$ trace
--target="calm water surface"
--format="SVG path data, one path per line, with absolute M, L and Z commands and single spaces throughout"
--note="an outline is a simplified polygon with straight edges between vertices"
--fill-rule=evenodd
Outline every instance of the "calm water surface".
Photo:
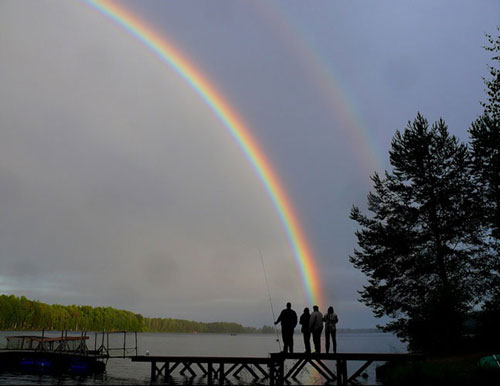
M 140 333 L 138 337 L 138 355 L 144 355 L 147 349 L 150 355 L 184 355 L 217 356 L 246 356 L 267 357 L 269 352 L 279 352 L 276 335 L 266 334 L 239 334 L 234 336 L 227 334 L 178 334 L 156 333 Z M 0 385 L 26 384 L 35 385 L 74 385 L 78 384 L 87 385 L 111 385 L 150 384 L 150 363 L 133 363 L 128 359 L 109 359 L 105 374 L 85 377 L 73 376 L 27 375 L 0 373 Z M 379 333 L 339 333 L 337 337 L 338 347 L 338 352 L 387 352 L 394 353 L 406 351 L 406 347 L 394 335 Z M 303 384 L 324 384 L 323 378 L 317 374 L 314 370 L 306 367 L 298 379 Z M 174 384 L 204 384 L 207 380 L 201 377 L 191 378 L 176 374 L 173 379 Z M 376 385 L 375 372 L 375 365 L 371 365 L 366 372 L 368 377 L 359 379 L 362 384 L 369 385 Z M 5 335 L 33 335 L 33 332 L 0 332 L 0 348 L 5 346 Z M 294 338 L 296 353 L 304 350 L 302 336 L 297 334 Z M 112 338 L 110 346 L 120 348 L 123 344 L 123 336 L 117 335 Z M 362 362 L 350 362 L 348 370 L 350 374 L 360 366 Z M 252 384 L 252 379 L 243 377 L 239 384 Z M 129 336 L 129 345 L 134 345 Z M 161 379 L 154 384 L 163 384 Z M 93 339 L 91 345 L 93 349 Z

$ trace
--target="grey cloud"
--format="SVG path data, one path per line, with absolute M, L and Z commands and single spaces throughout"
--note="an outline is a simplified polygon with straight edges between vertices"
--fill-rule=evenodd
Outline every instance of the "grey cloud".
M 310 306 L 286 234 L 271 201 L 241 150 L 201 98 L 174 72 L 121 29 L 81 2 L 0 1 L 0 248 L 0 290 L 52 303 L 110 305 L 154 316 L 182 317 L 198 320 L 234 320 L 255 326 L 270 322 L 269 302 L 258 250 L 263 252 L 273 303 L 278 310 L 289 299 L 297 310 Z M 403 128 L 419 109 L 431 120 L 444 116 L 451 130 L 464 137 L 468 125 L 480 111 L 479 100 L 484 99 L 481 76 L 487 75 L 484 32 L 494 33 L 498 20 L 495 2 L 467 3 L 422 1 L 352 2 L 278 3 L 274 13 L 268 12 L 265 2 L 219 7 L 218 3 L 162 2 L 129 2 L 125 5 L 172 39 L 216 85 L 249 126 L 283 182 L 316 255 L 328 301 L 336 304 L 342 326 L 365 327 L 376 324 L 370 310 L 355 300 L 365 278 L 350 265 L 347 257 L 355 247 L 354 224 L 347 218 L 352 204 L 363 206 L 370 187 L 369 175 L 387 167 L 387 150 L 395 130 Z M 321 66 L 336 77 L 340 107 L 332 104 L 314 66 Z M 348 126 L 344 115 L 351 103 L 361 127 Z M 367 165 L 366 149 L 374 149 L 382 161 L 381 165 Z M 291 27 L 277 30 L 276 25 Z

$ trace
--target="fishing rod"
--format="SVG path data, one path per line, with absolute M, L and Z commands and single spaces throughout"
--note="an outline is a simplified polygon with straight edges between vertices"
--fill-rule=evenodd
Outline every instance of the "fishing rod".
M 267 275 L 262 254 L 260 248 L 259 249 L 259 253 L 261 261 L 265 279 L 267 290 L 273 318 L 273 324 L 276 334 L 277 338 L 276 341 L 278 342 L 279 348 L 280 353 L 281 351 L 281 345 L 279 337 L 278 331 L 275 324 L 274 323 L 276 319 L 272 302 L 271 295 L 268 282 Z

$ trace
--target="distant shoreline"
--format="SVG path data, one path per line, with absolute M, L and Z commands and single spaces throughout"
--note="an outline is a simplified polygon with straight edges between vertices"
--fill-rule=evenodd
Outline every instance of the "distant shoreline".
M 261 328 L 244 326 L 238 323 L 230 322 L 202 322 L 162 317 L 148 317 L 125 310 L 121 310 L 110 307 L 98 307 L 75 305 L 66 306 L 55 304 L 51 305 L 34 300 L 29 300 L 23 296 L 19 297 L 12 295 L 0 294 L 0 330 L 9 331 L 59 331 L 63 330 L 74 331 L 127 331 L 177 333 L 231 333 L 235 334 L 252 333 L 276 334 L 276 327 L 265 325 Z M 356 333 L 381 333 L 377 328 L 340 328 L 336 331 L 343 334 Z M 296 326 L 296 331 L 300 331 L 300 326 Z
M 361 328 L 357 329 L 343 328 L 339 328 L 338 330 L 337 328 L 337 333 L 345 333 L 343 334 L 352 333 L 385 333 L 381 330 L 376 328 Z
M 265 325 L 260 328 L 244 326 L 238 323 L 230 322 L 200 322 L 188 320 L 162 317 L 148 317 L 125 310 L 121 310 L 110 307 L 97 307 L 77 305 L 69 305 L 47 304 L 38 301 L 12 295 L 0 294 L 0 330 L 7 331 L 59 331 L 63 330 L 74 331 L 126 331 L 149 332 L 178 333 L 196 333 L 245 334 L 276 334 L 276 329 L 272 326 Z M 346 334 L 353 333 L 381 333 L 377 328 L 363 328 L 359 329 L 339 328 L 338 333 Z M 296 326 L 296 331 L 300 331 L 300 326 Z

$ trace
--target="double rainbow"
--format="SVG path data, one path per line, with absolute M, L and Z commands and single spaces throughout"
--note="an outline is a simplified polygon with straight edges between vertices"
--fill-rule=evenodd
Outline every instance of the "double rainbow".
M 120 4 L 96 0 L 83 0 L 92 7 L 103 14 L 136 38 L 181 76 L 196 92 L 205 102 L 228 130 L 246 156 L 266 190 L 277 211 L 293 251 L 309 301 L 313 304 L 323 304 L 320 279 L 311 249 L 288 197 L 273 168 L 252 136 L 249 130 L 231 107 L 212 84 L 164 37 L 157 34 L 143 22 L 132 14 Z

